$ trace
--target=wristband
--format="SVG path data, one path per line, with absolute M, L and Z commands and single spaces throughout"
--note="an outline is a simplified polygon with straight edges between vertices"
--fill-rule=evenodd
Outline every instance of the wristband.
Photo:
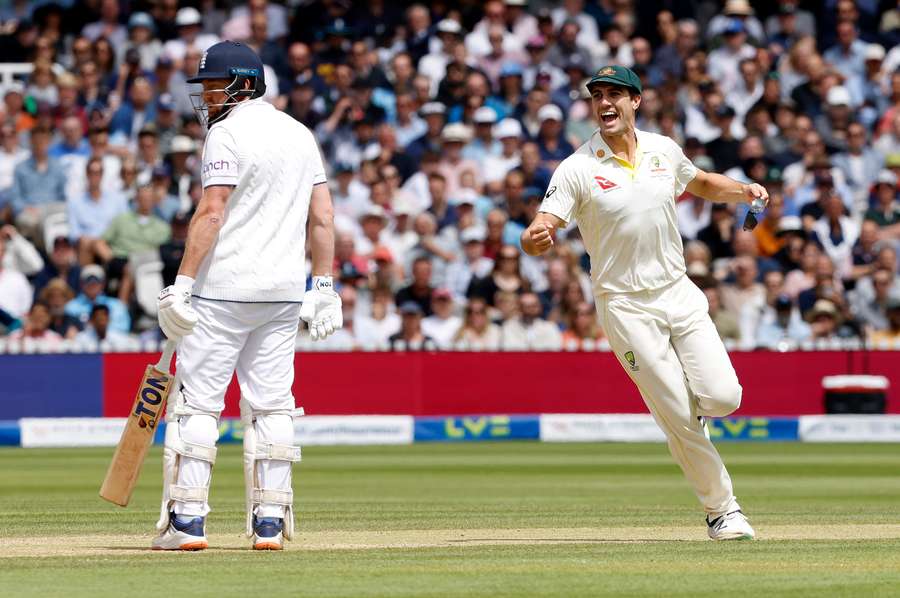
M 313 276 L 312 281 L 312 288 L 317 291 L 334 291 L 333 276 Z
M 184 275 L 177 275 L 174 282 L 174 286 L 184 286 L 192 288 L 195 282 L 194 278 Z

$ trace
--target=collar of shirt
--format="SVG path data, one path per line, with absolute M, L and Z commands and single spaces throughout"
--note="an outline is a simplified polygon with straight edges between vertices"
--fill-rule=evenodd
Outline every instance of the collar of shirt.
M 625 159 L 615 155 L 606 142 L 598 128 L 590 139 L 589 146 L 593 155 L 601 162 L 611 159 L 613 159 L 633 176 L 636 172 L 640 165 L 643 154 L 641 139 L 643 135 L 641 131 L 634 129 L 637 142 L 635 154 L 635 162 L 633 165 Z

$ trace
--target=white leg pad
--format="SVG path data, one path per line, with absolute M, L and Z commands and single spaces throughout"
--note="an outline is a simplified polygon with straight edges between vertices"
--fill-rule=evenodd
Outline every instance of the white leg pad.
M 254 412 L 246 400 L 241 399 L 241 410 L 244 433 L 244 462 L 246 501 L 246 532 L 249 538 L 253 534 L 252 523 L 254 514 L 264 517 L 283 517 L 284 523 L 283 532 L 285 539 L 291 540 L 293 533 L 293 493 L 291 489 L 291 466 L 302 459 L 301 448 L 293 445 L 293 419 L 303 414 L 302 409 Z
M 163 489 L 160 514 L 156 527 L 161 531 L 168 527 L 170 510 L 189 515 L 204 516 L 208 513 L 208 492 L 212 468 L 217 456 L 216 442 L 218 438 L 218 414 L 205 413 L 192 410 L 188 413 L 180 413 L 183 401 L 179 390 L 173 398 L 174 408 L 168 413 L 163 456 Z

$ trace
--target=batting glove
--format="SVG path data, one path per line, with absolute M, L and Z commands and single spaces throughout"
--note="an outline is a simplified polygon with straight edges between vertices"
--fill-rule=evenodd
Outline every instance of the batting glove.
M 192 287 L 195 279 L 186 276 L 178 275 L 174 284 L 163 289 L 158 296 L 158 319 L 160 327 L 168 339 L 177 341 L 191 333 L 198 320 L 198 316 L 191 304 Z
M 305 293 L 300 311 L 300 316 L 308 325 L 312 340 L 322 340 L 343 326 L 342 306 L 340 297 L 334 290 L 332 276 L 314 276 L 313 281 L 313 288 Z

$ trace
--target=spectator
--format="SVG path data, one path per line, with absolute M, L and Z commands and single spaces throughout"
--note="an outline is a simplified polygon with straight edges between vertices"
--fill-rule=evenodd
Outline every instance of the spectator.
M 45 304 L 49 310 L 50 318 L 49 329 L 58 334 L 66 340 L 73 340 L 80 330 L 82 326 L 80 321 L 65 313 L 65 307 L 75 296 L 71 287 L 61 278 L 54 278 L 49 281 L 40 292 L 38 302 Z
M 548 351 L 559 350 L 562 346 L 562 336 L 556 325 L 541 318 L 542 306 L 537 295 L 528 291 L 519 296 L 520 317 L 506 321 L 502 326 L 501 343 L 502 348 L 507 351 L 522 351 L 529 350 Z
M 104 172 L 102 159 L 96 157 L 89 159 L 86 166 L 87 190 L 83 197 L 68 200 L 67 207 L 70 240 L 78 247 L 80 262 L 85 265 L 92 262 L 94 255 L 94 246 L 115 218 L 127 210 L 127 204 L 124 197 L 119 193 L 104 192 L 101 184 Z
M 555 169 L 562 160 L 572 154 L 574 150 L 563 135 L 563 115 L 561 109 L 553 104 L 547 104 L 538 111 L 538 118 L 540 125 L 536 141 L 540 152 L 542 166 L 549 169 Z
M 883 159 L 867 142 L 867 133 L 864 125 L 858 122 L 849 123 L 846 131 L 847 137 L 847 148 L 845 152 L 835 155 L 833 159 L 834 165 L 842 171 L 853 197 L 853 213 L 863 212 L 867 206 L 870 189 L 879 177 Z
M 460 317 L 454 314 L 455 308 L 453 296 L 450 290 L 446 288 L 437 288 L 432 295 L 432 315 L 424 318 L 421 323 L 422 332 L 427 337 L 433 339 L 438 349 L 450 349 L 453 345 L 453 337 L 460 328 L 462 321 Z
M 595 342 L 605 337 L 598 324 L 596 310 L 589 302 L 581 301 L 568 316 L 562 336 L 562 346 L 568 350 L 583 350 L 589 347 L 593 347 Z
M 97 303 L 91 308 L 89 322 L 83 331 L 79 332 L 75 338 L 75 344 L 80 350 L 88 352 L 113 351 L 113 352 L 132 351 L 137 350 L 137 342 L 128 335 L 110 328 L 110 309 L 108 305 Z
M 13 186 L 11 190 L 11 205 L 17 228 L 25 235 L 43 247 L 41 236 L 43 221 L 48 215 L 65 211 L 65 173 L 58 161 L 50 157 L 48 153 L 51 137 L 51 130 L 44 128 L 35 128 L 31 133 L 31 157 L 15 166 Z
M 491 322 L 488 316 L 488 307 L 483 299 L 473 298 L 468 303 L 465 310 L 465 316 L 462 324 L 454 336 L 454 346 L 460 350 L 483 351 L 496 351 L 500 349 L 501 343 L 501 327 Z
M 513 245 L 504 245 L 498 253 L 492 272 L 488 276 L 473 279 L 467 291 L 467 297 L 471 298 L 476 297 L 483 299 L 488 305 L 494 305 L 494 297 L 498 291 L 520 293 L 524 291 L 527 284 L 520 272 L 520 253 Z
M 740 62 L 745 59 L 751 59 L 755 57 L 755 49 L 747 43 L 747 29 L 744 23 L 738 19 L 732 19 L 722 31 L 724 44 L 717 49 L 710 52 L 708 59 L 710 77 L 717 82 L 720 90 L 727 95 L 738 87 L 740 80 Z
M 810 338 L 811 332 L 809 325 L 804 322 L 790 297 L 786 295 L 779 295 L 776 299 L 773 306 L 766 308 L 760 319 L 759 326 L 756 332 L 756 346 L 772 350 L 779 350 L 795 348 L 801 343 Z
M 735 311 L 722 306 L 721 292 L 718 286 L 714 283 L 709 283 L 702 286 L 709 305 L 709 314 L 722 340 L 740 341 L 740 329 Z
M 887 312 L 888 326 L 881 330 L 876 330 L 871 333 L 868 338 L 869 342 L 872 346 L 879 347 L 885 345 L 896 349 L 900 343 L 900 298 L 896 297 L 892 297 L 888 302 L 886 306 Z
M 128 93 L 128 99 L 122 103 L 110 121 L 110 133 L 113 138 L 112 144 L 122 146 L 128 146 L 137 142 L 139 133 L 149 124 L 155 122 L 156 116 L 156 105 L 153 99 L 153 89 L 149 80 L 142 75 L 134 79 Z
M 389 340 L 391 336 L 399 332 L 401 325 L 401 317 L 395 312 L 394 307 L 393 295 L 389 288 L 376 287 L 372 293 L 371 314 L 358 318 L 357 333 L 357 340 L 360 346 L 367 349 L 384 349 L 389 347 Z
M 827 196 L 824 207 L 825 213 L 815 224 L 812 231 L 815 237 L 835 266 L 840 277 L 849 277 L 852 265 L 852 249 L 859 236 L 859 227 L 853 220 L 844 214 L 844 205 L 840 197 L 836 193 L 832 193 Z
M 448 266 L 446 274 L 446 284 L 456 301 L 464 301 L 470 284 L 475 279 L 485 278 L 490 273 L 494 265 L 494 261 L 484 256 L 484 241 L 485 235 L 483 230 L 477 227 L 471 227 L 461 232 L 459 241 L 462 246 L 463 254 L 462 258 L 455 261 Z
M 856 320 L 862 324 L 868 332 L 875 330 L 883 330 L 889 327 L 887 308 L 888 304 L 898 295 L 891 295 L 892 288 L 896 275 L 884 268 L 873 271 L 870 278 L 874 293 L 870 295 L 866 291 L 861 292 L 854 290 L 849 293 L 851 310 Z
M 48 307 L 44 303 L 36 302 L 29 309 L 22 327 L 10 333 L 7 338 L 7 343 L 19 345 L 20 350 L 37 350 L 42 352 L 57 351 L 63 347 L 63 337 L 49 328 L 51 318 Z
M 110 316 L 110 328 L 122 333 L 128 333 L 131 325 L 130 317 L 124 303 L 103 293 L 104 286 L 106 281 L 105 273 L 101 267 L 95 264 L 91 264 L 81 269 L 80 282 L 81 293 L 69 302 L 65 308 L 65 313 L 83 324 L 87 323 L 94 306 L 100 304 L 108 307 Z
M 412 263 L 411 269 L 412 279 L 410 285 L 399 290 L 394 298 L 397 305 L 402 306 L 411 302 L 415 303 L 421 308 L 421 313 L 429 317 L 432 313 L 431 300 L 435 289 L 431 286 L 432 272 L 432 261 L 426 257 L 418 257 Z
M 874 222 L 879 228 L 892 227 L 887 229 L 893 232 L 895 225 L 900 224 L 900 211 L 896 204 L 898 183 L 896 175 L 889 170 L 884 169 L 880 171 L 874 185 L 873 193 L 875 201 L 873 206 L 865 212 L 865 219 Z
M 175 62 L 176 66 L 180 66 L 188 53 L 189 49 L 204 52 L 210 47 L 219 41 L 217 36 L 202 32 L 202 19 L 198 10 L 192 7 L 184 7 L 179 9 L 175 18 L 178 38 L 167 41 L 163 48 L 163 52 Z M 247 39 L 250 35 L 243 35 L 241 39 Z
M 433 351 L 438 348 L 434 340 L 423 333 L 421 326 L 422 322 L 423 312 L 421 305 L 415 301 L 408 301 L 400 304 L 401 325 L 400 331 L 388 338 L 391 349 L 397 351 L 418 351 L 422 350 Z
M 844 324 L 842 316 L 836 306 L 830 301 L 826 299 L 818 299 L 810 311 L 807 318 L 810 323 L 811 337 L 812 341 L 825 341 L 843 338 L 849 338 L 855 336 L 854 331 Z

